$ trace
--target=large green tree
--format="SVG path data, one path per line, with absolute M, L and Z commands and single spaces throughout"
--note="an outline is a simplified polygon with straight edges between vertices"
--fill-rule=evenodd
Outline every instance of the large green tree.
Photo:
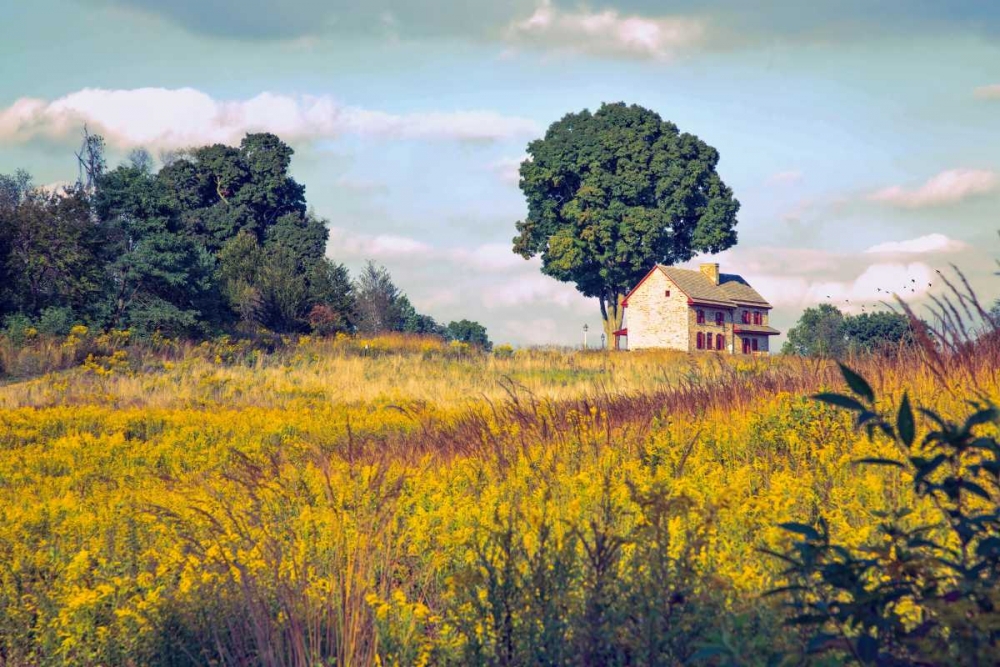
M 480 323 L 466 319 L 457 321 L 453 321 L 449 323 L 446 329 L 446 334 L 449 339 L 464 342 L 481 347 L 487 351 L 492 350 L 492 343 L 489 339 L 486 328 Z
M 796 325 L 788 331 L 787 338 L 782 349 L 782 354 L 790 354 L 834 358 L 843 356 L 847 348 L 847 343 L 844 331 L 844 314 L 837 308 L 829 304 L 822 304 L 816 307 L 806 308 Z
M 10 247 L 14 234 L 18 209 L 31 188 L 31 176 L 25 171 L 19 170 L 12 175 L 0 174 L 0 323 L 5 316 L 15 309 L 17 300 L 10 271 L 9 258 Z
M 692 134 L 681 133 L 677 126 L 644 107 L 618 103 L 602 105 L 594 114 L 587 110 L 569 114 L 549 127 L 544 137 L 528 144 L 528 159 L 520 165 L 520 185 L 528 204 L 528 217 L 518 222 L 513 251 L 526 258 L 541 255 L 543 273 L 574 285 L 586 296 L 598 298 L 607 336 L 622 325 L 622 297 L 656 264 L 672 264 L 689 260 L 697 253 L 715 253 L 735 245 L 738 202 L 717 172 L 719 152 Z
M 360 333 L 375 334 L 403 330 L 408 313 L 405 306 L 410 304 L 402 292 L 395 284 L 388 270 L 369 261 L 357 277 L 354 290 L 357 300 L 357 327 Z
M 119 167 L 98 178 L 95 198 L 95 211 L 106 227 L 107 240 L 103 249 L 110 293 L 107 300 L 108 324 L 113 327 L 130 327 L 142 332 L 162 331 L 173 334 L 203 332 L 217 322 L 220 305 L 213 277 L 215 260 L 205 249 L 181 229 L 174 209 L 169 203 L 165 188 L 145 167 L 133 165 Z
M 187 232 L 214 254 L 229 240 L 241 232 L 252 234 L 261 244 L 276 233 L 282 236 L 295 236 L 295 243 L 315 248 L 315 235 L 322 232 L 322 241 L 315 258 L 321 257 L 326 241 L 326 230 L 322 223 L 307 215 L 304 187 L 290 176 L 289 171 L 293 150 L 272 133 L 247 134 L 238 148 L 219 144 L 192 149 L 173 157 L 157 175 L 157 179 L 164 187 L 167 202 L 178 215 Z M 281 229 L 277 232 L 271 231 L 276 225 Z
M 848 342 L 849 349 L 856 352 L 876 352 L 896 349 L 901 345 L 909 345 L 915 342 L 914 333 L 909 318 L 901 313 L 883 311 L 879 312 L 849 316 L 844 319 L 844 332 Z
M 34 189 L 25 194 L 21 201 L 8 215 L 7 229 L 6 286 L 11 292 L 11 301 L 20 312 L 35 317 L 45 308 L 66 307 L 79 315 L 85 315 L 93 303 L 100 298 L 103 281 L 97 257 L 103 244 L 101 229 L 91 218 L 89 205 L 81 189 L 61 194 Z

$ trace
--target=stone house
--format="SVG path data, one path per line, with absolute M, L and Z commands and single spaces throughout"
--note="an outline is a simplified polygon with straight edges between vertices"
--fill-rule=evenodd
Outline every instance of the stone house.
M 768 325 L 770 304 L 738 274 L 720 274 L 718 263 L 701 264 L 700 271 L 657 265 L 625 296 L 623 328 L 615 333 L 615 347 L 621 349 L 667 348 L 688 351 L 713 351 L 731 354 L 765 355 L 769 353 L 769 337 L 781 333 Z

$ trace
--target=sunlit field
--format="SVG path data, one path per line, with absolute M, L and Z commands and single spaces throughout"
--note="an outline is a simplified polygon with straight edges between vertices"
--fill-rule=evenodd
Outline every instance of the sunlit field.
M 905 473 L 853 462 L 898 454 L 892 441 L 855 431 L 849 414 L 808 398 L 818 391 L 843 389 L 840 371 L 832 361 L 627 353 L 498 349 L 492 354 L 423 337 L 288 339 L 261 345 L 221 341 L 197 345 L 158 340 L 137 345 L 122 333 L 96 336 L 78 329 L 69 339 L 45 339 L 0 351 L 9 379 L 0 389 L 0 665 L 191 664 L 356 665 L 675 664 L 727 652 L 752 665 L 803 652 L 806 638 L 783 627 L 780 600 L 762 594 L 781 585 L 782 562 L 762 550 L 782 551 L 793 537 L 777 524 L 825 518 L 837 539 L 854 546 L 871 540 L 881 512 L 912 505 L 914 521 L 932 518 L 929 504 L 916 501 Z M 957 417 L 965 414 L 969 397 L 1000 399 L 996 349 L 950 360 L 947 376 L 918 350 L 851 361 L 886 405 L 895 405 L 905 388 L 914 404 Z

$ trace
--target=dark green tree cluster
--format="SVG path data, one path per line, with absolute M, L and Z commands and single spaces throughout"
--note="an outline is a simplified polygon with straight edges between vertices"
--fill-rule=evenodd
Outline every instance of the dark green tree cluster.
M 844 315 L 837 307 L 827 304 L 806 309 L 795 327 L 789 330 L 786 341 L 782 349 L 783 354 L 832 358 L 841 358 L 851 353 L 874 353 L 896 349 L 901 345 L 910 345 L 915 341 L 913 328 L 908 318 L 903 314 L 891 312 L 864 313 L 859 315 Z
M 293 150 L 272 134 L 250 134 L 236 148 L 219 144 L 177 153 L 156 173 L 145 151 L 134 152 L 127 163 L 108 171 L 101 155 L 88 162 L 87 183 L 58 194 L 33 188 L 26 173 L 0 177 L 0 314 L 37 322 L 84 323 L 100 328 L 129 328 L 139 333 L 158 331 L 173 335 L 207 335 L 230 327 L 265 328 L 280 332 L 306 330 L 321 310 L 324 330 L 348 329 L 354 310 L 352 288 L 345 269 L 324 257 L 328 233 L 325 223 L 306 210 L 303 188 L 288 173 Z M 97 151 L 104 144 L 96 137 Z
M 0 177 L 0 320 L 30 323 L 46 333 L 61 334 L 77 322 L 97 328 L 128 328 L 141 335 L 156 331 L 175 336 L 204 336 L 234 330 L 248 333 L 314 331 L 318 333 L 400 331 L 448 335 L 448 329 L 416 311 L 384 270 L 371 265 L 353 282 L 346 268 L 326 258 L 327 224 L 306 208 L 305 188 L 289 175 L 293 150 L 272 133 L 248 134 L 238 147 L 217 144 L 170 154 L 157 172 L 147 152 L 135 150 L 123 165 L 106 170 L 101 137 L 87 134 L 86 175 L 74 188 L 55 193 L 32 187 L 31 177 L 23 171 Z M 473 336 L 466 325 L 456 336 Z

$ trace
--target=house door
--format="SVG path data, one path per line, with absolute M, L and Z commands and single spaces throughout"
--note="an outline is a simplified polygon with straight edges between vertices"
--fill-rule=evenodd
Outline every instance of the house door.
M 751 349 L 750 340 L 747 338 L 742 338 L 742 350 L 743 354 L 751 354 Z

